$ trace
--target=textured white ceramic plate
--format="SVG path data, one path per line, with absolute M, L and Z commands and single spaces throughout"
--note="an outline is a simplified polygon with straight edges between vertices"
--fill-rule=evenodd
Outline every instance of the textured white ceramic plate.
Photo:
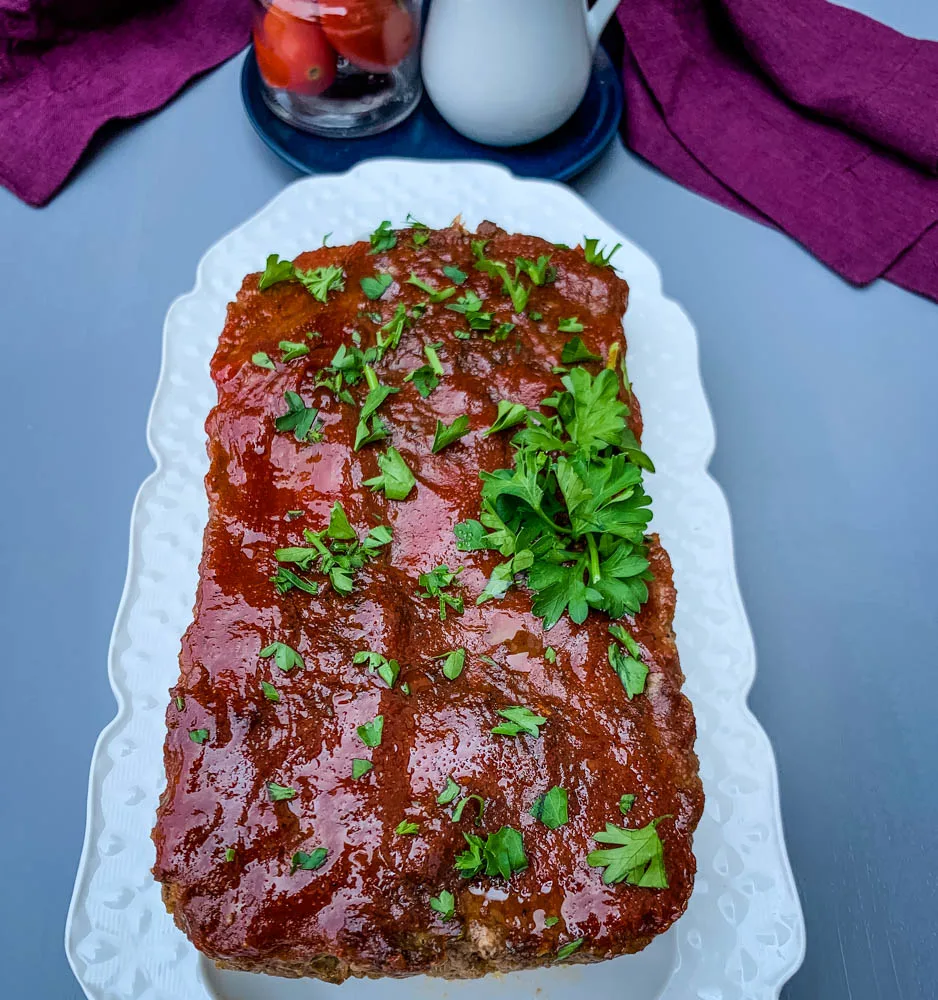
M 483 220 L 573 245 L 589 234 L 608 244 L 625 243 L 614 260 L 633 290 L 626 320 L 630 372 L 643 407 L 646 446 L 659 470 L 650 483 L 657 528 L 672 557 L 679 596 L 675 628 L 698 727 L 698 749 L 707 802 L 694 842 L 699 874 L 687 914 L 644 953 L 593 966 L 572 966 L 456 984 L 429 979 L 347 983 L 338 990 L 349 1000 L 418 998 L 575 1000 L 586 995 L 621 1000 L 771 1000 L 799 965 L 805 948 L 803 919 L 784 848 L 772 750 L 744 701 L 754 673 L 754 651 L 735 576 L 729 513 L 721 492 L 706 471 L 715 436 L 699 375 L 695 331 L 679 306 L 663 297 L 659 273 L 651 260 L 560 184 L 516 179 L 504 169 L 479 163 L 384 160 L 367 162 L 344 175 L 301 179 L 209 251 L 200 263 L 195 290 L 175 301 L 166 317 L 162 370 L 149 421 L 149 443 L 158 467 L 139 490 L 132 516 L 128 575 L 110 647 L 109 673 L 120 711 L 98 740 L 91 768 L 86 837 L 66 930 L 67 956 L 88 997 L 94 1000 L 314 1000 L 340 994 L 325 984 L 217 971 L 198 955 L 166 914 L 150 870 L 154 854 L 149 835 L 162 782 L 162 748 L 167 690 L 176 678 L 180 636 L 190 621 L 206 507 L 202 479 L 207 467 L 203 423 L 216 395 L 207 369 L 227 308 L 245 273 L 259 269 L 270 251 L 289 257 L 320 244 L 324 232 L 338 245 L 363 238 L 385 217 L 399 224 L 410 211 L 433 227 L 447 225 L 459 213 L 470 227 Z

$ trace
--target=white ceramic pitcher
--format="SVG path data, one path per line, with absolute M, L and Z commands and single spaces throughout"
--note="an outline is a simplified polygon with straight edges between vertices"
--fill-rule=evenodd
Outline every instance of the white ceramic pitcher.
M 589 81 L 593 53 L 602 31 L 618 4 L 618 0 L 598 0 L 590 11 L 585 0 L 431 0 L 422 53 L 423 76 L 427 92 L 441 115 L 458 131 L 479 142 L 502 146 L 518 145 L 543 137 L 562 125 L 576 109 L 585 94 Z

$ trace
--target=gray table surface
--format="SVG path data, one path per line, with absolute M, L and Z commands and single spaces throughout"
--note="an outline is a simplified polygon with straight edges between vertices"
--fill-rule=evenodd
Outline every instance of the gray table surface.
M 575 186 L 596 208 L 660 262 L 666 292 L 684 305 L 699 332 L 702 370 L 719 434 L 712 470 L 726 492 L 733 515 L 740 582 L 757 642 L 759 670 L 750 701 L 776 748 L 787 841 L 808 924 L 807 961 L 782 994 L 788 1000 L 927 1000 L 938 991 L 938 785 L 933 774 L 938 752 L 938 501 L 938 306 L 883 283 L 862 291 L 849 287 L 787 239 L 686 192 L 623 150 L 619 142 Z M 143 430 L 159 367 L 162 319 L 172 298 L 191 287 L 200 254 L 296 177 L 254 137 L 238 103 L 238 58 L 192 86 L 165 111 L 124 131 L 105 144 L 49 208 L 33 211 L 0 189 L 0 423 L 5 437 L 0 494 L 0 613 L 6 650 L 4 695 L 0 700 L 0 885 L 0 978 L 4 1000 L 80 998 L 63 953 L 62 932 L 84 828 L 87 769 L 95 736 L 115 711 L 105 672 L 108 638 L 124 579 L 130 506 L 138 485 L 152 468 Z M 863 9 L 910 33 L 938 39 L 938 6 L 930 0 L 866 0 Z

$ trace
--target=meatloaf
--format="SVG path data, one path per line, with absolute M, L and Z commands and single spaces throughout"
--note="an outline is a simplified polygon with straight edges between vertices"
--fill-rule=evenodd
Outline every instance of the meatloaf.
M 165 782 L 153 836 L 165 905 L 196 947 L 222 967 L 340 983 L 348 977 L 472 977 L 563 962 L 593 962 L 641 950 L 685 911 L 696 871 L 691 839 L 703 806 L 692 708 L 685 696 L 672 624 L 676 596 L 668 554 L 647 527 L 653 465 L 640 449 L 641 420 L 625 367 L 622 320 L 629 289 L 595 241 L 573 248 L 484 225 L 433 230 L 413 221 L 406 229 L 382 223 L 368 241 L 302 253 L 293 263 L 270 255 L 265 272 L 248 275 L 229 311 L 211 367 L 219 398 L 207 420 L 209 505 L 193 620 L 182 640 L 179 675 L 166 713 Z

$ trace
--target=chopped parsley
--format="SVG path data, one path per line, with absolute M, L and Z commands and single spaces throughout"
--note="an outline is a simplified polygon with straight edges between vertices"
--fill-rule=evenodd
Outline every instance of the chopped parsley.
M 486 330 L 491 327 L 492 313 L 482 311 L 483 301 L 474 291 L 470 290 L 454 302 L 449 303 L 445 308 L 465 315 L 471 330 Z
M 543 320 L 543 314 L 537 311 L 528 311 L 528 318 L 534 322 L 539 322 Z
M 340 401 L 354 406 L 354 398 L 345 386 L 357 384 L 364 376 L 364 366 L 378 359 L 377 348 L 371 348 L 363 352 L 355 345 L 348 347 L 343 343 L 337 350 L 330 364 L 319 371 L 316 378 L 316 386 L 328 388 Z
M 437 796 L 436 802 L 440 805 L 446 805 L 450 803 L 460 794 L 461 786 L 453 780 L 451 776 L 448 776 L 446 786 L 442 792 Z
M 557 275 L 557 268 L 550 264 L 550 258 L 546 255 L 540 255 L 536 261 L 520 257 L 515 258 L 516 269 L 530 278 L 533 285 L 538 286 L 553 282 Z
M 297 442 L 320 442 L 323 436 L 321 423 L 318 419 L 318 410 L 307 406 L 297 392 L 289 390 L 283 394 L 288 408 L 286 413 L 276 418 L 274 422 L 276 430 L 280 432 L 287 432 L 292 431 Z
M 497 413 L 495 422 L 483 433 L 483 437 L 511 428 L 526 420 L 529 412 L 526 406 L 506 400 L 499 400 L 497 407 Z
M 590 867 L 604 867 L 603 882 L 609 884 L 625 881 L 633 885 L 650 888 L 667 888 L 668 884 L 663 857 L 663 846 L 656 828 L 664 817 L 659 817 L 640 829 L 623 828 L 607 822 L 605 831 L 593 833 L 593 839 L 601 843 L 620 845 L 615 848 L 596 850 L 588 854 L 587 861 Z
M 429 226 L 417 220 L 408 212 L 406 221 L 413 231 L 412 238 L 414 246 L 420 247 L 426 244 L 429 239 Z
M 604 248 L 599 248 L 599 240 L 595 238 L 584 238 L 584 256 L 588 263 L 601 267 L 610 266 L 611 259 L 616 252 L 621 248 L 622 244 L 618 242 L 608 253 L 604 253 Z
M 610 625 L 609 632 L 625 647 L 625 651 L 615 642 L 609 644 L 608 651 L 609 662 L 622 684 L 629 700 L 643 693 L 649 671 L 647 666 L 639 659 L 640 647 L 622 625 Z
M 466 648 L 459 648 L 433 657 L 433 659 L 443 659 L 442 671 L 444 676 L 450 680 L 456 680 L 461 674 L 464 668 L 466 655 Z
M 307 270 L 295 269 L 295 276 L 311 295 L 319 302 L 326 303 L 330 291 L 340 291 L 345 289 L 345 273 L 341 267 L 333 265 Z
M 460 415 L 453 420 L 452 424 L 447 425 L 437 418 L 433 444 L 431 450 L 434 455 L 469 433 L 470 428 L 468 415 Z
M 272 683 L 262 679 L 261 686 L 263 694 L 266 700 L 275 703 L 280 703 L 280 695 L 278 690 Z
M 275 641 L 261 650 L 259 656 L 266 659 L 273 657 L 275 665 L 283 672 L 287 673 L 295 667 L 304 668 L 305 664 L 301 656 L 291 647 L 283 642 Z
M 394 687 L 400 673 L 400 666 L 397 660 L 393 659 L 389 660 L 381 654 L 373 651 L 360 651 L 355 653 L 353 660 L 353 664 L 367 663 L 369 672 L 376 673 L 390 688 Z
M 388 499 L 397 500 L 404 500 L 416 484 L 416 478 L 398 451 L 392 447 L 388 447 L 385 453 L 378 455 L 377 461 L 379 469 L 379 475 L 364 481 L 363 485 L 371 488 L 376 491 L 383 490 Z
M 225 862 L 230 863 L 234 861 L 236 857 L 236 851 L 234 847 L 228 847 L 225 852 Z
M 549 916 L 544 918 L 544 924 L 545 928 L 550 928 L 556 925 L 559 921 L 559 917 L 555 916 Z
M 463 284 L 467 279 L 468 275 L 457 266 L 451 265 L 447 265 L 442 268 L 443 273 L 455 283 L 458 284 Z
M 499 715 L 508 721 L 500 724 L 490 730 L 493 734 L 511 736 L 517 736 L 523 733 L 536 738 L 540 736 L 539 727 L 546 723 L 547 719 L 534 713 L 526 707 L 520 706 L 514 706 L 497 711 Z
M 438 897 L 430 899 L 430 908 L 439 914 L 443 922 L 447 922 L 453 918 L 455 914 L 455 899 L 452 893 L 443 889 Z
M 388 386 L 380 383 L 371 365 L 364 364 L 363 371 L 369 391 L 361 408 L 354 446 L 356 451 L 365 444 L 387 437 L 389 433 L 388 429 L 376 414 L 377 410 L 388 397 L 401 391 L 397 388 Z
M 622 814 L 625 815 L 630 811 L 636 799 L 636 794 L 628 793 L 622 795 L 619 802 L 619 809 Z
M 555 961 L 563 961 L 579 949 L 584 942 L 585 938 L 579 938 L 566 943 L 559 948 L 556 954 Z
M 399 836 L 412 835 L 419 833 L 419 824 L 405 820 L 398 824 L 394 832 Z
M 352 779 L 357 780 L 373 769 L 373 762 L 366 759 L 354 758 L 352 762 Z
M 304 511 L 299 509 L 294 509 L 286 511 L 285 517 L 289 520 L 293 520 L 303 516 Z
M 591 353 L 580 337 L 574 337 L 564 345 L 561 356 L 561 361 L 565 365 L 594 362 L 602 361 L 602 357 Z
M 286 363 L 309 354 L 310 349 L 307 344 L 283 340 L 279 342 L 279 348 L 282 353 L 281 361 Z
M 371 721 L 357 727 L 356 732 L 363 743 L 368 747 L 373 749 L 381 745 L 384 723 L 384 715 L 378 715 Z
M 515 872 L 524 870 L 528 865 L 520 832 L 508 826 L 503 826 L 498 832 L 489 834 L 484 840 L 478 836 L 464 832 L 463 834 L 469 849 L 457 856 L 454 867 L 466 878 L 471 878 L 482 872 L 489 877 L 500 876 L 507 880 Z
M 497 567 L 479 601 L 503 595 L 514 581 L 515 574 L 527 570 L 527 584 L 534 592 L 533 613 L 544 620 L 544 630 L 551 629 L 565 612 L 578 624 L 585 620 L 591 607 L 605 612 L 612 618 L 637 612 L 648 597 L 646 582 L 650 577 L 643 532 L 651 518 L 650 499 L 643 490 L 642 469 L 647 461 L 626 423 L 629 408 L 618 398 L 619 382 L 615 370 L 606 368 L 595 376 L 577 366 L 561 379 L 564 387 L 542 403 L 557 412 L 551 416 L 529 410 L 523 418 L 527 425 L 513 437 L 514 468 L 482 473 L 482 520 L 457 524 L 455 531 L 460 550 L 497 548 L 508 560 Z M 511 419 L 507 405 L 492 431 Z M 523 419 L 519 408 L 514 419 Z
M 440 564 L 427 573 L 422 573 L 418 578 L 418 585 L 423 588 L 423 592 L 418 592 L 418 596 L 427 599 L 438 598 L 440 620 L 445 622 L 447 615 L 447 607 L 451 608 L 459 614 L 464 612 L 464 603 L 461 593 L 445 593 L 448 589 L 454 586 L 457 577 L 463 570 L 463 566 L 451 571 L 446 564 Z
M 531 291 L 531 287 L 523 283 L 521 279 L 522 270 L 517 261 L 515 267 L 514 276 L 510 273 L 507 265 L 503 262 L 487 259 L 481 251 L 476 256 L 475 267 L 492 277 L 502 279 L 502 289 L 511 299 L 513 308 L 516 313 L 522 313 L 526 308 Z
M 558 323 L 558 331 L 564 333 L 578 333 L 583 332 L 584 328 L 583 324 L 579 322 L 578 317 L 574 316 L 575 317 L 561 318 Z M 563 363 L 571 363 L 570 361 L 564 360 Z
M 427 398 L 439 384 L 440 379 L 430 365 L 423 365 L 409 372 L 404 380 L 413 384 L 422 398 Z
M 404 695 L 409 696 L 411 692 L 410 685 L 406 682 L 402 682 L 399 689 Z
M 377 228 L 370 236 L 370 254 L 376 254 L 394 248 L 397 242 L 397 237 L 395 233 L 391 228 L 391 224 L 389 220 L 383 220 Z
M 283 281 L 292 280 L 295 276 L 295 268 L 292 262 L 288 260 L 281 260 L 278 254 L 273 253 L 267 257 L 265 270 L 260 279 L 258 285 L 259 290 L 263 291 L 275 284 Z
M 202 728 L 198 729 L 189 730 L 189 737 L 191 741 L 199 745 L 204 744 L 209 737 L 209 730 Z
M 288 786 L 284 786 L 272 781 L 268 781 L 267 786 L 270 798 L 272 802 L 287 801 L 295 798 L 298 794 L 296 790 Z
M 555 786 L 546 793 L 538 797 L 530 810 L 530 814 L 549 828 L 554 830 L 565 824 L 568 820 L 568 792 L 559 786 Z
M 556 650 L 552 646 L 548 646 L 546 650 L 544 655 L 546 660 L 551 663 L 555 663 L 557 657 Z
M 306 579 L 281 566 L 274 575 L 270 578 L 270 582 L 274 583 L 278 593 L 283 594 L 288 592 L 294 587 L 314 596 L 318 594 L 319 586 L 317 582 Z
M 478 810 L 475 825 L 481 825 L 486 804 L 484 798 L 477 794 L 471 794 L 460 800 L 455 806 L 451 816 L 452 822 L 456 823 L 461 821 L 463 812 L 469 802 L 478 801 Z
M 484 339 L 494 342 L 499 342 L 504 341 L 515 328 L 515 324 L 511 322 L 502 322 L 492 332 L 483 334 Z M 520 342 L 515 346 L 520 349 Z
M 409 277 L 407 283 L 415 286 L 428 295 L 430 302 L 435 304 L 446 300 L 453 296 L 457 289 L 453 286 L 442 289 L 437 289 L 433 286 L 419 278 L 415 273 L 411 272 Z
M 368 276 L 360 279 L 360 287 L 369 300 L 374 300 L 380 299 L 393 282 L 393 278 L 391 274 L 378 272 L 375 276 Z
M 266 352 L 257 352 L 253 354 L 251 359 L 253 364 L 264 369 L 275 370 L 275 365 Z
M 291 860 L 291 866 L 290 875 L 294 874 L 298 870 L 314 871 L 322 867 L 328 856 L 328 850 L 322 847 L 317 847 L 311 853 L 299 852 L 294 853 Z
M 321 573 L 327 576 L 332 587 L 337 593 L 344 596 L 350 594 L 354 588 L 354 575 L 371 559 L 375 558 L 381 549 L 391 541 L 392 535 L 390 527 L 383 525 L 374 526 L 361 541 L 349 523 L 341 504 L 336 502 L 333 506 L 328 527 L 318 533 L 306 528 L 303 534 L 308 545 L 287 547 L 275 550 L 275 556 L 278 562 L 295 564 L 304 572 L 309 572 L 315 563 Z M 278 590 L 285 591 L 278 583 Z
M 178 711 L 183 711 L 185 707 L 185 703 L 184 699 L 182 695 L 176 695 L 174 699 L 174 704 Z

